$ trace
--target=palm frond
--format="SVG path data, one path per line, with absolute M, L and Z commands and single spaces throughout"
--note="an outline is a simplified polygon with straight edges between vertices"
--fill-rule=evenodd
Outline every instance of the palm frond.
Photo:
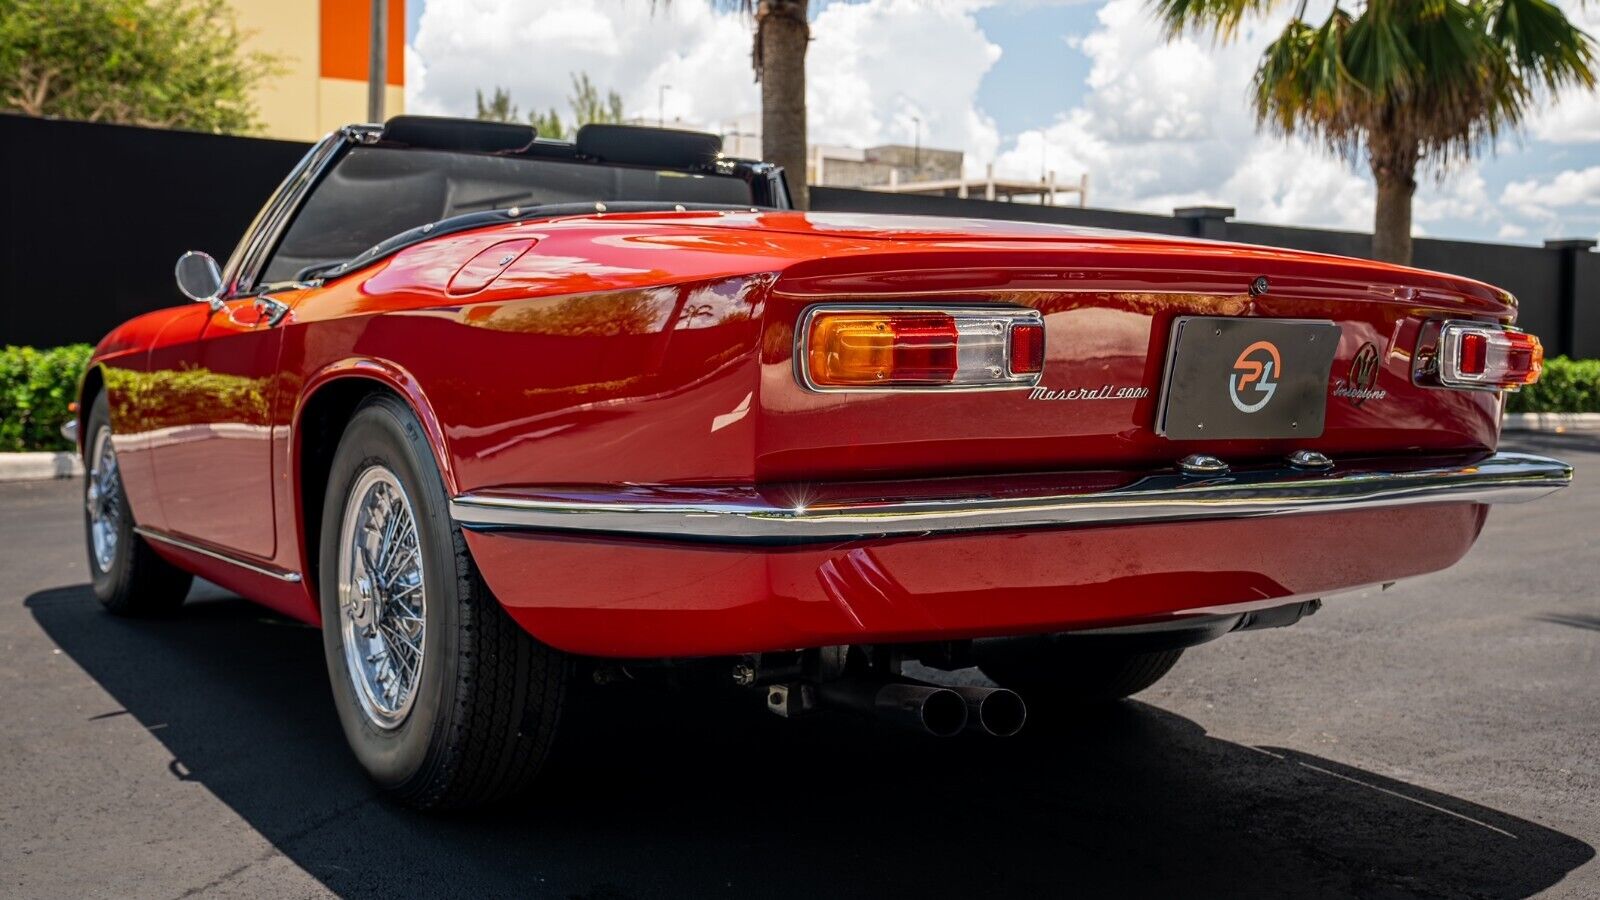
M 1185 34 L 1212 34 L 1219 42 L 1233 38 L 1246 17 L 1266 15 L 1279 5 L 1282 0 L 1151 0 L 1151 6 L 1162 23 L 1168 37 L 1173 38 Z

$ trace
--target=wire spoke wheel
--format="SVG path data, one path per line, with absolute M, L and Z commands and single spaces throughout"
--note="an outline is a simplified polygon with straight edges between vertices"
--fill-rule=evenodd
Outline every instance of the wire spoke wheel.
M 415 700 L 424 661 L 426 591 L 422 554 L 411 502 L 392 471 L 379 464 L 364 470 L 351 489 L 345 505 L 339 549 L 338 611 L 346 668 L 364 712 L 374 725 L 387 730 L 403 724 Z
M 121 520 L 121 484 L 109 427 L 102 427 L 95 435 L 91 458 L 91 466 L 86 480 L 85 503 L 88 518 L 91 549 L 95 564 L 101 572 L 109 572 L 116 558 Z

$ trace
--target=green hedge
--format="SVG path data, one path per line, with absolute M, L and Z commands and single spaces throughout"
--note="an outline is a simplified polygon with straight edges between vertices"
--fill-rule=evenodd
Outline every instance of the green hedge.
M 88 343 L 43 350 L 28 347 L 6 346 L 0 349 L 0 452 L 71 449 L 71 444 L 61 437 L 58 428 L 69 416 L 68 405 L 73 401 L 78 382 L 92 350 Z
M 1507 394 L 1507 412 L 1600 412 L 1600 359 L 1571 359 L 1564 357 L 1555 357 L 1547 360 L 1539 382 L 1514 393 Z

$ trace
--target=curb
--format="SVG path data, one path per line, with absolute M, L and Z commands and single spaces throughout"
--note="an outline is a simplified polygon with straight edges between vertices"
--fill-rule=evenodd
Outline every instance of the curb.
M 1556 433 L 1579 432 L 1600 432 L 1600 413 L 1572 413 L 1547 412 L 1543 413 L 1509 413 L 1504 416 L 1503 431 Z
M 83 474 L 82 462 L 75 453 L 67 451 L 54 452 L 24 452 L 0 453 L 0 483 L 77 477 Z

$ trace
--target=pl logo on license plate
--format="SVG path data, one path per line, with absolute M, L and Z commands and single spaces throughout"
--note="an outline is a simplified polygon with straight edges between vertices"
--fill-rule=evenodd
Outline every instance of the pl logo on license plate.
M 1314 438 L 1322 434 L 1331 363 L 1339 342 L 1340 327 L 1328 320 L 1185 316 L 1174 320 L 1156 426 L 1158 433 L 1175 440 L 1202 440 Z
M 1273 343 L 1264 340 L 1255 342 L 1240 353 L 1229 379 L 1229 395 L 1235 407 L 1243 413 L 1250 414 L 1258 412 L 1270 402 L 1277 389 L 1277 376 L 1282 373 L 1281 353 Z

